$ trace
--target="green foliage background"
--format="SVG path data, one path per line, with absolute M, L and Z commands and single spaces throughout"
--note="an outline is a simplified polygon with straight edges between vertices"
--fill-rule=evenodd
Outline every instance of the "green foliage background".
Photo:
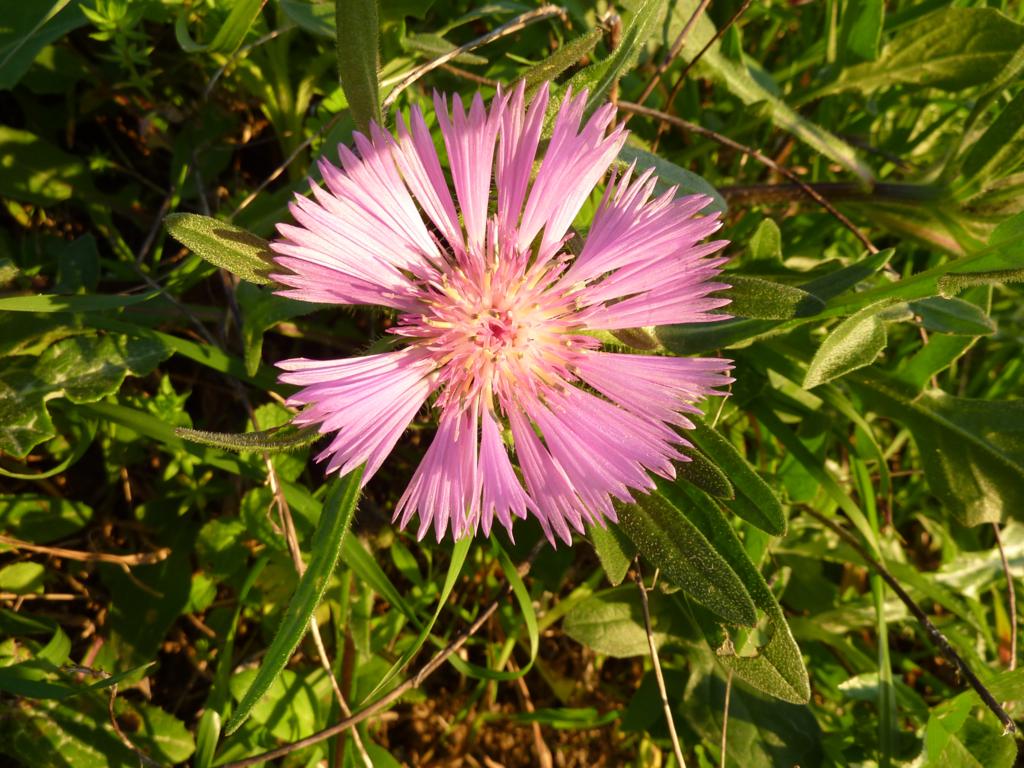
M 1017 609 L 1011 596 L 1024 566 L 1024 309 L 1024 9 L 1012 2 L 839 0 L 751 3 L 685 0 L 571 1 L 550 9 L 517 2 L 250 0 L 52 0 L 8 4 L 0 17 L 0 755 L 21 766 L 224 765 L 290 744 L 343 720 L 339 693 L 355 713 L 376 707 L 356 728 L 273 759 L 277 765 L 677 765 L 649 650 L 655 646 L 686 763 L 701 766 L 1015 766 L 1019 744 L 992 711 L 1023 721 L 1024 673 L 1016 669 Z M 553 550 L 533 522 L 519 525 L 516 541 L 420 542 L 390 525 L 390 513 L 433 429 L 424 415 L 360 498 L 356 476 L 326 482 L 310 456 L 313 436 L 290 427 L 272 361 L 298 355 L 337 357 L 361 353 L 383 335 L 385 314 L 282 300 L 266 286 L 266 243 L 293 193 L 356 127 L 419 103 L 429 113 L 431 88 L 467 95 L 522 80 L 591 89 L 590 107 L 615 98 L 633 133 L 620 160 L 655 167 L 665 183 L 710 194 L 726 215 L 733 321 L 635 330 L 606 342 L 663 354 L 720 353 L 736 360 L 736 385 L 693 432 L 694 458 L 678 480 L 621 512 L 622 524 Z M 909 606 L 919 606 L 978 681 L 974 690 Z M 416 77 L 409 74 L 479 37 L 487 41 Z M 420 678 L 411 678 L 456 637 L 466 643 Z M 648 584 L 649 628 L 636 578 Z M 585 231 L 598 199 L 575 222 Z

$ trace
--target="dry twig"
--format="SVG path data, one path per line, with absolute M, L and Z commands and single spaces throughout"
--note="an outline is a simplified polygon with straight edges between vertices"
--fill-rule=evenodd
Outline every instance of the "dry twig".
M 871 254 L 878 253 L 878 250 L 863 232 L 816 190 L 787 168 L 755 149 L 742 144 L 712 130 L 691 122 L 654 109 L 648 108 L 636 103 L 623 101 L 618 103 L 621 109 L 662 121 L 684 130 L 704 136 L 716 142 L 749 156 L 793 182 L 808 196 L 834 217 L 858 239 Z
M 685 768 L 686 765 L 678 735 L 676 730 L 668 697 L 659 657 L 653 636 L 648 597 L 648 590 L 643 581 L 639 569 L 639 561 L 635 565 L 634 577 L 640 593 L 648 645 L 654 671 L 674 753 L 680 768 Z M 654 578 L 655 583 L 657 579 L 657 572 Z

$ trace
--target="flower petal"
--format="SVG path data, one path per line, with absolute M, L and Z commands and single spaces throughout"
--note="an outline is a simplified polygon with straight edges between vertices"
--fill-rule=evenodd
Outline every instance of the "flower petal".
M 366 465 L 362 480 L 364 486 L 379 468 L 415 415 L 436 386 L 433 361 L 411 350 L 338 360 L 316 361 L 297 359 L 282 361 L 277 366 L 287 371 L 279 377 L 282 382 L 302 386 L 300 390 L 289 398 L 288 404 L 309 406 L 293 418 L 296 425 L 318 424 L 320 433 L 337 432 L 330 445 L 317 456 L 317 462 L 329 459 L 327 471 L 344 475 L 362 464 Z
M 626 131 L 619 126 L 606 137 L 605 133 L 615 114 L 614 106 L 608 104 L 598 109 L 578 133 L 586 101 L 586 90 L 573 97 L 570 90 L 562 102 L 544 158 L 528 196 L 519 231 L 518 248 L 522 253 L 528 250 L 537 234 L 544 230 L 537 258 L 543 262 L 552 257 L 560 246 L 571 223 L 601 177 L 607 171 L 626 139 Z

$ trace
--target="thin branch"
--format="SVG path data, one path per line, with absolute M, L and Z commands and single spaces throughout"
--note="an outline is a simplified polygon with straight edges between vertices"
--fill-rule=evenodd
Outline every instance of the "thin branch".
M 122 730 L 116 716 L 115 709 L 115 703 L 118 685 L 115 682 L 110 688 L 110 692 L 108 700 L 108 712 L 110 721 L 113 729 L 118 738 L 124 746 L 136 755 L 141 765 L 148 766 L 151 768 L 163 768 L 161 764 L 137 747 Z
M 565 9 L 559 6 L 547 4 L 518 16 L 488 33 L 475 39 L 415 68 L 397 82 L 382 103 L 382 110 L 386 110 L 395 103 L 399 94 L 428 73 L 444 65 L 463 54 L 519 31 L 536 22 L 556 16 L 566 20 L 567 14 Z
M 164 560 L 171 554 L 171 549 L 166 547 L 147 553 L 120 555 L 97 552 L 89 552 L 39 545 L 24 541 L 4 534 L 0 534 L 0 544 L 6 545 L 18 550 L 38 553 L 70 560 L 85 562 L 103 562 L 126 566 L 134 566 L 155 564 Z
M 856 237 L 872 254 L 879 252 L 873 244 L 852 222 L 817 191 L 789 169 L 779 164 L 756 149 L 746 146 L 712 130 L 675 116 L 631 102 L 619 102 L 619 107 L 626 111 L 663 121 L 678 128 L 707 137 L 716 142 L 749 156 L 793 182 L 808 196 L 834 217 Z
M 710 48 L 721 39 L 728 30 L 745 12 L 751 4 L 751 0 L 744 0 L 737 10 L 693 58 L 686 65 L 678 76 L 670 94 L 667 104 L 671 105 L 681 89 L 686 77 L 693 68 Z
M 657 86 L 665 72 L 679 54 L 683 47 L 688 36 L 700 15 L 704 12 L 710 3 L 710 0 L 701 0 L 676 38 L 667 54 L 659 65 L 654 74 L 637 100 L 638 104 L 644 104 L 648 98 Z M 633 115 L 629 113 L 623 121 L 623 125 L 627 124 Z
M 685 768 L 686 765 L 678 735 L 676 730 L 658 654 L 654 641 L 647 593 L 648 589 L 644 584 L 639 569 L 639 565 L 637 561 L 634 577 L 640 593 L 649 650 L 664 712 L 674 753 L 680 768 Z
M 871 554 L 858 538 L 832 520 L 812 509 L 805 507 L 805 511 L 828 527 L 856 550 L 863 560 L 881 576 L 922 626 L 932 641 L 939 650 L 965 678 L 984 703 L 995 715 L 1004 726 L 1004 734 L 1016 732 L 1016 728 L 1011 718 L 984 685 L 952 647 L 947 639 L 930 620 L 925 612 L 911 597 L 883 564 Z
M 729 668 L 726 684 L 723 709 L 723 719 L 720 752 L 720 768 L 726 768 L 727 742 L 727 734 L 731 694 L 733 678 L 733 670 Z
M 1008 594 L 1008 608 L 1010 623 L 1010 652 L 1009 671 L 1017 669 L 1017 615 L 1015 587 L 1014 581 L 1003 543 L 999 522 L 993 522 L 992 524 L 1001 561 L 1007 584 Z
M 496 611 L 501 601 L 496 599 L 490 602 L 478 618 L 465 630 L 440 651 L 414 675 L 384 696 L 360 711 L 332 726 L 317 732 L 308 737 L 267 752 L 240 760 L 224 764 L 220 768 L 245 768 L 287 755 L 298 750 L 321 742 L 346 731 L 387 708 L 408 692 L 418 687 L 452 655 L 458 651 L 491 617 Z

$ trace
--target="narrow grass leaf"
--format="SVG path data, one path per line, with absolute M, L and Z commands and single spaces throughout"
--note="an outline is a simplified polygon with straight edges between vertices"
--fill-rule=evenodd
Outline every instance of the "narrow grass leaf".
M 224 729 L 225 734 L 229 735 L 238 729 L 284 668 L 306 631 L 314 611 L 321 600 L 338 559 L 358 501 L 362 471 L 359 469 L 332 482 L 313 541 L 310 560 L 286 609 L 285 614 L 256 675 Z

